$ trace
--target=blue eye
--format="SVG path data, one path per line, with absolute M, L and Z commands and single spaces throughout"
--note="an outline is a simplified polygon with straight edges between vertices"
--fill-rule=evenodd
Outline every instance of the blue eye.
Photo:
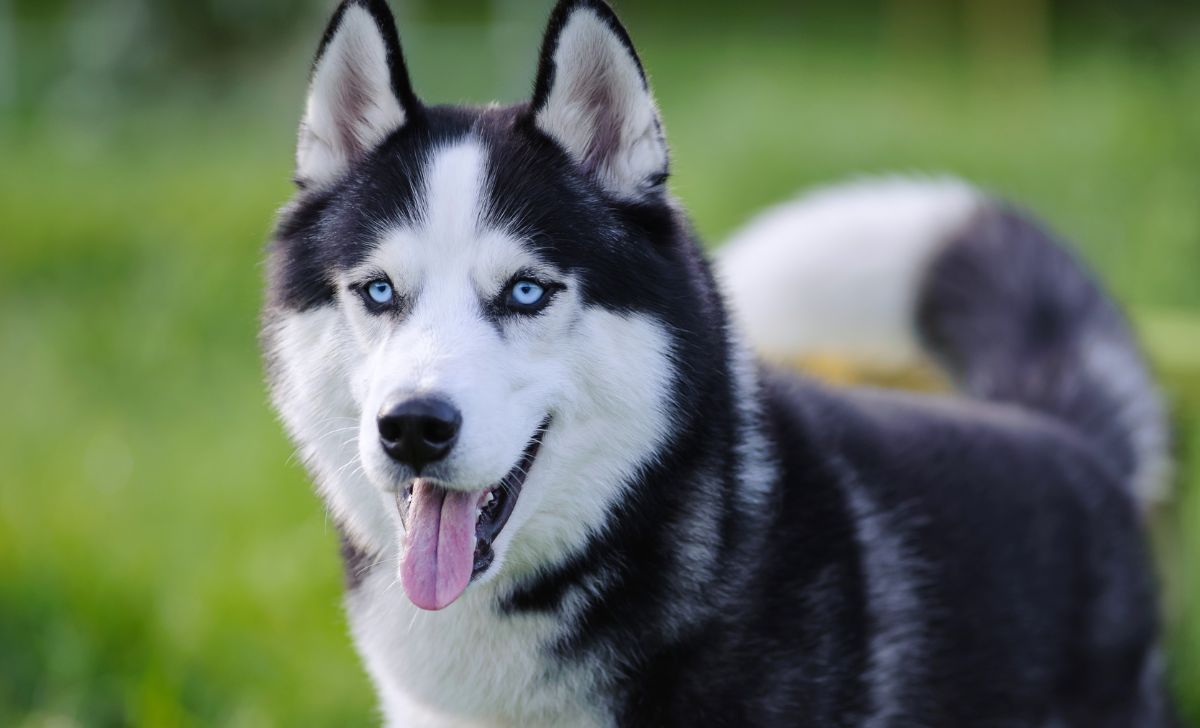
M 368 283 L 365 290 L 371 301 L 377 304 L 384 305 L 390 303 L 395 295 L 391 284 L 385 280 L 377 280 Z
M 529 307 L 536 306 L 545 298 L 546 292 L 543 286 L 533 281 L 525 279 L 520 279 L 512 287 L 510 291 L 510 296 L 513 303 L 520 307 Z

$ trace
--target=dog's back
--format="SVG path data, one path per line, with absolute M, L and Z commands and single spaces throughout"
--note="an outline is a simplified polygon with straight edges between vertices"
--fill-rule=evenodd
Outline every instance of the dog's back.
M 968 399 L 877 390 L 832 390 L 777 373 L 766 378 L 778 443 L 808 443 L 799 453 L 783 445 L 783 481 L 773 563 L 787 564 L 806 538 L 791 528 L 811 507 L 813 470 L 840 485 L 828 493 L 860 548 L 844 568 L 858 567 L 863 584 L 851 628 L 870 635 L 863 654 L 870 717 L 885 724 L 942 725 L 1169 726 L 1156 638 L 1154 585 L 1144 548 L 1139 510 L 1159 491 L 1165 467 L 1166 428 L 1160 403 L 1137 347 L 1119 311 L 1068 251 L 1030 218 L 957 182 L 890 180 L 831 189 L 770 213 L 733 241 L 722 262 L 726 286 L 750 333 L 765 338 L 773 356 L 787 358 L 822 353 L 902 365 L 925 357 L 939 363 Z M 805 338 L 772 335 L 790 316 L 804 316 Z M 808 603 L 823 601 L 811 580 L 798 589 Z M 822 306 L 838 311 L 840 328 L 818 320 Z M 864 337 L 854 316 L 874 313 L 886 314 L 860 323 L 877 334 Z M 816 303 L 808 282 L 834 299 Z M 861 695 L 828 713 L 843 716 Z M 832 604 L 844 587 L 820 594 Z M 790 246 L 809 248 L 789 257 Z

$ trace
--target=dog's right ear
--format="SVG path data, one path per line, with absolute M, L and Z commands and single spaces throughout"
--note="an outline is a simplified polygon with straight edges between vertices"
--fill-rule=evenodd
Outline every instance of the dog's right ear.
M 337 9 L 322 39 L 313 68 L 308 96 L 298 139 L 296 181 L 300 187 L 318 187 L 336 180 L 389 135 L 412 121 L 420 106 L 413 92 L 402 54 L 395 22 L 385 0 L 344 0 Z
M 534 94 L 530 107 L 534 126 L 559 145 L 587 173 L 612 195 L 627 200 L 639 200 L 662 193 L 669 169 L 668 149 L 657 109 L 642 66 L 627 32 L 605 0 L 560 0 L 552 14 L 543 43 Z

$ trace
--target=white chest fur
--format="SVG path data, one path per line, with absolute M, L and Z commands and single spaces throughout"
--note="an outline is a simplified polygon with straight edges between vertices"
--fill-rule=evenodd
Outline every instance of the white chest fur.
M 544 615 L 507 615 L 495 610 L 495 591 L 490 584 L 471 588 L 460 600 L 439 612 L 420 611 L 404 596 L 389 568 L 377 568 L 348 596 L 347 605 L 355 642 L 377 687 L 387 725 L 422 728 L 444 726 L 610 726 L 611 720 L 593 700 L 597 671 L 587 664 L 562 664 L 547 653 L 547 647 L 563 628 L 557 618 Z

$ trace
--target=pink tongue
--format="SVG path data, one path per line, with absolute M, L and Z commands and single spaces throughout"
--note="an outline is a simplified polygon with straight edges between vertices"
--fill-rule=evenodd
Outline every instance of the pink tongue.
M 401 569 L 401 579 L 404 590 L 415 605 L 425 610 L 440 610 L 455 601 L 467 587 L 473 571 L 475 542 L 476 509 L 481 497 L 481 492 L 448 491 L 419 478 L 414 485 L 407 525 L 407 545 Z

